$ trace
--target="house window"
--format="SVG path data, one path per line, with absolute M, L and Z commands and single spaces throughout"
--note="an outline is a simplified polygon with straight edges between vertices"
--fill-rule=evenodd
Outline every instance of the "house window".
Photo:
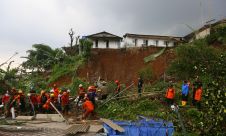
M 155 42 L 156 47 L 157 46 L 158 46 L 159 41 L 157 39 Z
M 164 41 L 164 45 L 168 46 L 169 42 L 168 41 Z
M 95 48 L 98 48 L 98 40 L 96 40 L 95 43 Z
M 106 43 L 106 48 L 109 48 L 109 40 L 107 40 Z
M 146 46 L 148 46 L 148 40 L 143 40 L 143 44 Z

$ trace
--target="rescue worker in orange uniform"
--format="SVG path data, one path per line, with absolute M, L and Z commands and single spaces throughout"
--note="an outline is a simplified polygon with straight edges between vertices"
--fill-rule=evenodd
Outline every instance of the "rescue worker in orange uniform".
M 54 84 L 53 87 L 53 91 L 55 99 L 56 101 L 58 98 L 58 94 L 59 96 L 60 91 L 56 84 Z
M 174 89 L 172 84 L 170 85 L 169 86 L 166 92 L 166 95 L 165 95 L 168 105 L 172 105 L 174 102 L 175 93 L 175 89 Z
M 78 106 L 79 102 L 84 99 L 86 91 L 85 90 L 85 89 L 81 83 L 79 86 L 78 93 L 78 95 L 79 97 L 76 105 Z
M 7 111 L 8 108 L 10 97 L 8 90 L 3 96 L 2 99 L 2 105 L 4 105 L 4 115 L 7 116 L 8 110 Z
M 69 110 L 69 96 L 67 92 L 63 92 L 62 96 L 61 97 L 61 105 L 63 114 L 67 115 Z
M 201 104 L 202 90 L 202 86 L 200 85 L 196 90 L 195 92 L 194 101 L 195 106 L 199 109 L 201 108 Z
M 88 89 L 87 96 L 88 98 L 93 104 L 95 107 L 95 103 L 96 91 L 96 87 L 94 86 L 89 86 Z
M 25 95 L 24 95 L 22 90 L 19 90 L 18 93 L 17 99 L 16 97 L 19 107 L 20 114 L 21 114 L 25 112 L 25 103 L 26 105 L 25 99 Z
M 116 97 L 118 100 L 119 96 L 119 95 L 121 88 L 120 84 L 118 80 L 115 80 L 115 83 L 117 86 L 115 90 Z
M 50 94 L 50 97 L 43 106 L 43 109 L 45 109 L 45 113 L 52 113 L 54 109 L 53 108 L 50 103 L 51 102 L 53 104 L 57 103 L 56 102 L 54 94 Z
M 3 95 L 2 100 L 2 105 L 7 105 L 9 101 L 10 97 L 10 95 L 9 95 L 8 91 Z
M 83 114 L 82 119 L 86 119 L 90 114 L 93 114 L 94 110 L 94 104 L 87 98 L 89 97 L 85 97 L 84 99 L 85 101 L 82 106 L 83 110 Z
M 44 105 L 49 97 L 48 96 L 44 90 L 42 90 L 40 95 L 38 97 L 38 102 L 39 106 L 37 107 L 39 107 L 39 111 L 40 113 L 44 113 L 43 105 Z

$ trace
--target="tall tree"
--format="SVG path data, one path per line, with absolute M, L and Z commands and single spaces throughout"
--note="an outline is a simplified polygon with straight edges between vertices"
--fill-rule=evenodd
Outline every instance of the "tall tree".
M 40 71 L 47 70 L 51 69 L 51 68 L 54 64 L 59 62 L 64 56 L 64 54 L 62 50 L 58 49 L 53 49 L 47 45 L 41 44 L 35 44 L 31 47 L 33 47 L 33 49 L 27 51 L 28 55 L 27 57 L 22 57 L 27 59 L 27 61 L 26 61 L 22 64 L 24 68 L 34 70 Z
M 75 34 L 72 28 L 71 28 L 68 34 L 69 34 L 70 38 L 70 44 L 71 50 L 73 45 L 74 39 L 74 34 Z

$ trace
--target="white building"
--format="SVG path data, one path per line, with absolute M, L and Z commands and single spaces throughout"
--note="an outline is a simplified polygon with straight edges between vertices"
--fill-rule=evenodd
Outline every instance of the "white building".
M 122 37 L 124 38 L 123 43 L 123 47 L 145 47 L 149 46 L 162 47 L 172 47 L 178 44 L 182 39 L 182 37 L 163 36 L 153 35 L 148 35 L 132 34 L 127 33 Z
M 111 48 L 115 49 L 120 48 L 121 43 L 122 39 L 122 38 L 116 35 L 103 31 L 103 32 L 98 33 L 87 36 L 88 40 L 89 38 L 93 43 L 93 48 Z
M 184 39 L 188 42 L 192 42 L 194 40 L 202 39 L 206 37 L 211 34 L 212 28 L 220 25 L 225 25 L 226 23 L 226 19 L 221 19 L 223 20 L 220 20 L 214 23 L 205 25 L 197 30 L 185 36 L 184 35 Z

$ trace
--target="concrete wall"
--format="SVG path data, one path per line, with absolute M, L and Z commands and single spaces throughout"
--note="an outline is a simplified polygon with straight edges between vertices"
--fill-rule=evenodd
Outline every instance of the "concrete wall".
M 166 47 L 165 42 L 166 41 L 168 40 L 156 39 L 147 39 L 135 38 L 127 37 L 125 38 L 124 38 L 123 42 L 122 47 L 126 47 L 124 46 L 128 47 L 142 47 L 143 44 L 143 46 L 145 45 L 144 40 L 148 40 L 148 46 L 164 47 Z M 174 45 L 174 41 L 168 41 L 168 47 L 173 47 Z M 137 43 L 136 46 L 135 45 L 135 39 L 137 39 Z M 158 41 L 158 43 L 156 46 L 156 41 Z
M 210 34 L 210 28 L 206 28 L 208 29 L 204 29 L 203 31 L 199 32 L 196 33 L 196 39 L 200 39 L 204 38 L 208 35 Z
M 120 48 L 120 41 L 109 40 L 109 48 L 111 48 L 115 49 Z M 98 40 L 98 47 L 97 48 L 103 48 L 101 49 L 107 48 L 106 45 L 106 41 L 104 40 Z M 96 42 L 97 41 L 93 41 L 93 48 L 96 48 Z

